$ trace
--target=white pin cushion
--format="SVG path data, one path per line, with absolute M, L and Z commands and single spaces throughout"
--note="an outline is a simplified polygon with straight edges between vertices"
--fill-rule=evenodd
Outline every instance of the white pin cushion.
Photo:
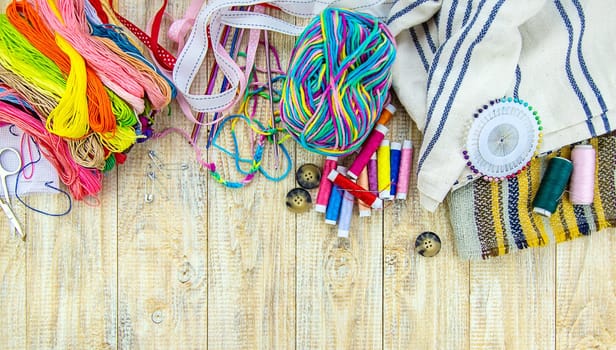
M 541 121 L 537 111 L 525 101 L 509 97 L 491 101 L 478 110 L 474 115 L 475 119 L 468 132 L 467 136 L 466 149 L 462 152 L 467 165 L 474 174 L 481 175 L 484 179 L 493 181 L 513 177 L 528 166 L 530 161 L 536 154 L 541 141 L 542 129 Z

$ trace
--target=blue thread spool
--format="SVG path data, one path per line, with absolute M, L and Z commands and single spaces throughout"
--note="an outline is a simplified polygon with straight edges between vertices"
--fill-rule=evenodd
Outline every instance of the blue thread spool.
M 399 171 L 400 165 L 402 144 L 397 142 L 392 142 L 390 148 L 390 175 L 391 185 L 390 194 L 392 198 L 396 196 L 397 187 L 399 175 Z
M 543 216 L 548 217 L 555 212 L 559 201 L 569 181 L 573 168 L 572 162 L 570 160 L 560 157 L 555 157 L 550 160 L 546 171 L 541 181 L 539 189 L 533 201 L 533 212 Z
M 345 191 L 337 185 L 333 184 L 330 195 L 325 214 L 325 223 L 332 225 L 336 225 L 340 216 L 341 208 L 343 201 L 343 195 Z M 347 168 L 343 166 L 337 166 L 336 171 L 345 176 L 347 175 Z
M 325 220 L 326 224 L 336 225 L 339 217 L 341 205 L 343 197 L 343 190 L 338 186 L 334 184 L 331 191 L 326 211 Z

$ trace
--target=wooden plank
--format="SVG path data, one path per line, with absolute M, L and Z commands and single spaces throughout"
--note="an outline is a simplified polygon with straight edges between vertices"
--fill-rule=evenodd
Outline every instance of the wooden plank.
M 119 348 L 203 349 L 207 348 L 207 183 L 204 174 L 195 163 L 194 153 L 185 140 L 174 134 L 159 140 L 151 140 L 135 146 L 129 155 L 128 163 L 120 169 L 121 183 L 119 187 L 119 213 L 118 264 L 119 268 L 118 285 L 118 336 Z M 161 3 L 145 0 L 120 2 L 120 12 L 141 28 L 145 28 L 146 22 L 157 10 Z M 191 127 L 174 103 L 170 116 L 164 111 L 155 117 L 155 130 L 160 131 L 167 127 L 173 126 L 190 132 Z M 168 165 L 186 163 L 190 169 L 162 171 L 156 167 L 148 168 L 153 163 L 148 154 L 150 150 L 154 150 L 161 162 Z M 181 17 L 189 2 L 171 2 L 166 11 L 176 18 Z M 148 171 L 153 171 L 157 179 L 154 183 L 154 200 L 150 203 L 145 203 L 146 183 L 149 191 L 152 181 L 146 181 Z M 165 47 L 172 47 L 161 32 L 160 40 Z
M 295 347 L 295 218 L 286 211 L 285 204 L 286 193 L 293 187 L 293 173 L 283 181 L 276 184 L 259 175 L 243 189 L 228 189 L 209 178 L 209 196 L 212 200 L 208 215 L 209 267 L 209 311 L 208 346 L 212 349 L 289 349 Z M 243 178 L 235 169 L 232 159 L 224 156 L 221 152 L 210 150 L 209 159 L 217 162 L 217 167 L 225 179 L 237 181 Z M 283 62 L 287 61 L 293 38 L 270 34 L 270 42 L 274 42 L 281 51 Z M 236 128 L 242 154 L 251 156 L 248 127 L 241 123 Z M 257 118 L 266 125 L 270 119 L 270 110 L 267 100 L 260 100 Z M 269 144 L 264 153 L 263 165 L 270 173 L 275 172 L 272 148 Z M 221 132 L 220 143 L 228 148 L 232 144 L 228 126 Z M 257 56 L 257 64 L 264 68 L 266 61 L 260 51 Z M 285 144 L 293 150 L 293 143 L 289 141 Z M 287 165 L 281 162 L 279 172 Z
M 468 274 L 469 264 L 458 259 L 453 244 L 454 240 L 447 213 L 443 205 L 434 213 L 430 213 L 419 206 L 415 172 L 411 176 L 409 195 L 406 201 L 397 200 L 388 204 L 384 212 L 384 301 L 384 344 L 386 349 L 403 348 L 411 344 L 416 348 L 435 349 L 468 348 L 469 325 L 468 320 L 469 311 L 468 302 Z M 406 139 L 412 139 L 414 144 L 414 170 L 417 163 L 417 158 L 421 137 L 415 125 L 401 107 L 393 120 L 388 138 L 399 143 Z M 431 257 L 423 257 L 414 251 L 415 238 L 424 231 L 434 232 L 441 238 L 442 248 L 438 255 Z
M 480 349 L 488 348 L 537 349 L 553 349 L 555 345 L 555 320 L 556 306 L 554 301 L 555 291 L 555 245 L 542 248 L 535 248 L 488 260 L 472 262 L 470 272 L 470 347 Z
M 171 178 L 166 178 L 163 172 L 155 171 L 158 181 L 154 189 L 154 199 L 150 204 L 144 201 L 146 174 L 150 160 L 147 152 L 154 149 L 164 164 L 192 161 L 190 147 L 174 135 L 163 140 L 153 141 L 136 147 L 130 154 L 129 165 L 119 170 L 123 180 L 119 187 L 120 198 L 119 207 L 132 209 L 118 211 L 119 234 L 118 259 L 119 273 L 118 280 L 119 344 L 122 349 L 139 347 L 150 348 L 181 349 L 185 348 L 200 349 L 206 348 L 207 306 L 207 252 L 206 215 L 207 199 L 206 182 L 203 175 L 194 164 L 188 170 L 170 172 Z
M 558 307 L 556 314 L 556 349 L 611 349 L 616 347 L 616 257 L 614 253 L 616 247 L 616 229 L 612 228 L 575 241 L 559 244 L 557 250 L 556 303 Z
M 325 224 L 323 214 L 312 211 L 297 215 L 297 349 L 315 348 L 325 348 L 348 349 L 353 348 L 376 349 L 382 346 L 382 212 L 376 212 L 369 218 L 359 218 L 356 208 L 353 215 L 349 239 L 337 237 L 337 227 Z M 304 150 L 298 150 L 297 164 L 310 163 L 322 165 L 324 157 L 313 155 Z M 317 191 L 311 190 L 313 201 L 316 197 Z
M 87 205 L 83 202 L 73 203 L 73 209 L 69 215 L 58 218 L 29 213 L 26 223 L 29 236 L 27 242 L 27 336 L 27 348 L 62 349 L 69 348 L 78 349 L 89 348 L 117 349 L 117 282 L 117 178 L 115 170 L 105 176 L 103 194 L 99 197 L 100 206 Z M 29 203 L 38 208 L 66 208 L 66 198 L 58 195 L 52 196 L 42 195 L 30 198 Z
M 3 211 L 0 215 L 0 311 L 0 349 L 24 349 L 26 344 L 26 242 L 22 241 L 19 237 L 10 232 L 10 225 Z M 26 221 L 25 213 L 22 205 L 18 204 L 15 198 L 13 198 L 14 202 L 13 208 L 21 223 L 25 225 Z M 23 228 L 28 232 L 28 228 Z
M 26 345 L 26 243 L 12 233 L 6 216 L 1 211 L 0 216 L 0 311 L 0 349 L 23 349 Z M 12 208 L 23 226 L 26 222 L 26 209 L 13 198 Z M 11 0 L 0 0 L 0 8 L 5 8 Z M 23 228 L 28 233 L 27 228 Z
M 351 348 L 378 349 L 383 347 L 383 262 L 383 210 L 373 211 L 371 217 L 359 218 L 357 204 L 354 210 L 348 239 L 338 237 L 338 227 L 327 225 L 323 214 L 312 211 L 297 216 L 297 348 L 327 348 L 346 349 Z M 312 163 L 322 166 L 324 162 L 324 157 L 312 154 L 298 147 L 296 164 Z M 341 159 L 338 164 L 350 166 L 350 159 Z M 311 192 L 314 201 L 317 194 L 316 189 Z

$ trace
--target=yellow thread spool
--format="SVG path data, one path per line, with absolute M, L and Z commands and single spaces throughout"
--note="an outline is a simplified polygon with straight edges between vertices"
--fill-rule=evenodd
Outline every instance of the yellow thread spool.
M 390 140 L 383 140 L 377 150 L 377 166 L 379 198 L 386 200 L 392 199 L 390 192 L 391 187 L 390 176 Z

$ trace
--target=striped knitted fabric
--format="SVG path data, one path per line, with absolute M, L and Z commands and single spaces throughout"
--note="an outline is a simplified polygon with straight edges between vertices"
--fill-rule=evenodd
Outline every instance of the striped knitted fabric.
M 594 146 L 597 156 L 595 175 L 595 190 L 594 203 L 590 205 L 572 205 L 566 193 L 562 197 L 556 211 L 548 218 L 532 213 L 532 200 L 539 187 L 541 179 L 549 158 L 556 156 L 569 158 L 572 149 L 568 146 L 543 158 L 538 158 L 532 161 L 530 167 L 515 178 L 499 182 L 474 181 L 450 193 L 448 197 L 449 212 L 459 256 L 465 259 L 496 257 L 520 249 L 543 246 L 551 242 L 559 243 L 587 235 L 613 225 L 616 221 L 616 136 L 609 135 L 592 139 L 590 143 Z

